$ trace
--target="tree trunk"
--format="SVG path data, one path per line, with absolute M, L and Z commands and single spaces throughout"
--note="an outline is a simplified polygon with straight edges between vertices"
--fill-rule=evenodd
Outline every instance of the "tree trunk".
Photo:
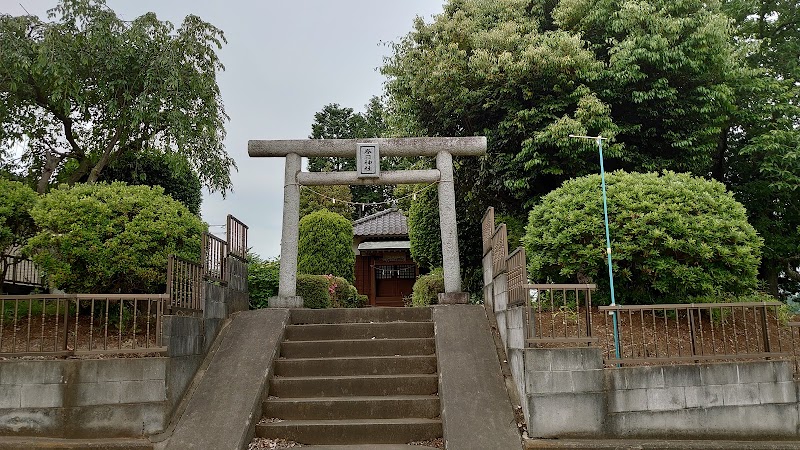
M 106 146 L 100 158 L 91 170 L 91 171 L 87 180 L 88 183 L 94 183 L 99 179 L 99 175 L 111 159 L 112 152 L 119 141 L 122 131 L 121 127 L 116 129 L 115 133 Z
M 37 193 L 44 194 L 47 190 L 51 178 L 56 169 L 63 159 L 63 156 L 54 153 L 46 149 L 45 160 L 40 177 L 37 183 Z
M 724 183 L 725 169 L 725 158 L 728 148 L 728 135 L 730 131 L 730 126 L 725 124 L 720 133 L 716 151 L 715 160 L 713 161 L 712 172 L 711 176 L 716 180 Z
M 775 261 L 767 260 L 762 260 L 761 274 L 766 285 L 767 293 L 776 298 L 779 298 L 778 285 L 778 274 L 779 272 L 777 263 Z
M 97 182 L 102 171 L 105 167 L 109 161 L 110 157 L 109 153 L 104 153 L 100 159 L 91 170 L 88 177 L 87 183 L 93 183 Z
M 69 185 L 73 185 L 78 182 L 88 173 L 90 166 L 90 161 L 88 157 L 84 157 L 79 160 L 79 165 L 77 169 L 73 172 L 68 181 Z

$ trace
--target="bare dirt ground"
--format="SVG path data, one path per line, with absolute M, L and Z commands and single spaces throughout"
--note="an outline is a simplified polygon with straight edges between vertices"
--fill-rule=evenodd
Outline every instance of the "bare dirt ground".
M 30 318 L 26 315 L 15 316 L 7 316 L 0 321 L 0 354 L 7 354 L 1 358 L 48 359 L 61 357 L 51 353 L 69 351 L 72 357 L 101 357 L 110 355 L 132 357 L 152 356 L 158 353 L 147 349 L 157 347 L 155 318 L 138 317 L 134 327 L 132 319 L 124 320 L 121 328 L 118 321 L 111 320 L 107 323 L 102 317 L 80 316 L 76 322 L 74 314 L 70 318 L 65 328 L 63 316 L 34 314 Z M 9 353 L 25 353 L 25 356 L 13 356 Z M 138 353 L 126 353 L 136 349 Z
M 296 442 L 280 439 L 254 438 L 248 446 L 248 450 L 279 449 L 304 447 L 304 445 Z M 410 442 L 409 445 L 422 446 L 439 449 L 444 449 L 444 442 L 442 438 L 439 438 L 430 440 Z
M 762 308 L 733 309 L 695 312 L 690 316 L 685 310 L 639 311 L 627 311 L 619 313 L 617 326 L 621 357 L 631 359 L 654 359 L 653 363 L 664 363 L 655 358 L 677 362 L 684 357 L 688 363 L 696 357 L 704 361 L 720 361 L 738 359 L 790 358 L 800 344 L 800 334 L 796 328 L 787 326 L 785 320 L 778 318 L 773 310 L 767 310 L 765 316 Z M 584 338 L 586 342 L 537 342 L 535 346 L 548 348 L 588 345 L 589 339 L 593 339 L 591 345 L 602 348 L 604 359 L 614 358 L 614 337 L 613 316 L 595 307 L 587 314 L 585 309 L 579 311 L 562 309 L 555 311 L 533 312 L 532 329 L 528 333 L 527 338 L 549 339 Z

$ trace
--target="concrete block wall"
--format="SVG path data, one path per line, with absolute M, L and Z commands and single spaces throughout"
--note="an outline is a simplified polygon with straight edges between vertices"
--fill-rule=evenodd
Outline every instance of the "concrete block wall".
M 525 399 L 525 361 L 524 363 L 525 351 L 524 307 L 517 306 L 509 308 L 506 312 L 507 342 L 506 353 L 509 365 L 517 392 L 518 399 Z M 523 401 L 521 404 L 524 413 L 527 418 L 529 412 L 527 402 Z
M 688 436 L 701 435 L 705 437 L 793 437 L 797 435 L 798 420 L 797 389 L 793 378 L 791 362 L 786 361 L 765 361 L 710 364 L 621 368 L 608 371 L 609 392 L 608 399 L 609 427 L 612 434 L 623 436 Z
M 122 358 L 98 360 L 12 360 L 0 361 L 0 435 L 18 435 L 78 438 L 139 436 L 162 431 L 168 419 L 169 407 L 166 395 L 166 387 L 169 358 Z
M 529 435 L 533 437 L 564 438 L 573 437 L 615 437 L 719 439 L 800 438 L 800 415 L 798 385 L 793 379 L 792 363 L 785 361 L 764 361 L 686 365 L 634 367 L 605 369 L 599 348 L 531 349 L 525 347 L 524 307 L 508 307 L 507 275 L 493 273 L 492 251 L 483 257 L 484 293 L 487 313 L 494 313 L 516 388 L 521 399 Z
M 611 437 L 732 439 L 797 438 L 799 425 L 797 386 L 793 380 L 791 363 L 786 361 L 766 361 L 688 365 L 635 367 L 604 369 L 600 350 L 592 348 L 572 348 L 568 349 L 528 349 L 524 351 L 526 415 L 529 435 L 537 437 Z
M 528 434 L 537 437 L 595 437 L 604 434 L 605 422 L 605 410 L 604 373 L 602 357 L 598 349 L 586 348 L 576 349 L 525 349 L 524 361 L 525 367 L 525 395 L 528 412 Z
M 498 330 L 501 336 L 504 345 L 508 350 L 508 338 L 507 334 L 508 330 L 506 320 L 506 311 L 508 307 L 507 277 L 507 273 L 500 273 L 493 280 L 492 286 L 494 311 L 497 322 Z
M 207 328 L 205 324 L 209 321 L 198 317 L 174 316 L 165 316 L 162 328 L 164 345 L 168 347 L 169 367 L 166 388 L 166 392 L 170 416 L 179 402 L 201 364 L 207 348 Z

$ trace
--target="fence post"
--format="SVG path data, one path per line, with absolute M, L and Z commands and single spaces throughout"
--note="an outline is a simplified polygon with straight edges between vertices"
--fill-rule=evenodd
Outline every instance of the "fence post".
M 768 328 L 767 323 L 767 305 L 763 305 L 761 312 L 761 323 L 762 333 L 764 345 L 764 351 L 767 353 L 771 352 L 770 345 Z
M 69 311 L 70 299 L 69 297 L 64 299 L 65 304 L 63 322 L 64 327 L 62 349 L 63 351 L 67 351 L 68 346 L 69 326 L 69 315 L 70 317 Z M 58 301 L 61 302 L 60 298 Z
M 586 314 L 586 337 L 592 337 L 592 310 L 591 293 L 591 289 L 586 289 L 586 309 L 585 307 Z M 576 296 L 578 295 L 578 291 L 576 289 Z M 591 346 L 591 343 L 588 343 L 587 346 Z M 576 300 L 576 304 L 580 304 L 577 302 Z
M 696 330 L 694 309 L 690 307 L 687 311 L 689 316 L 690 332 L 691 348 L 692 356 L 696 356 Z M 694 361 L 697 362 L 699 361 Z
M 167 279 L 166 294 L 168 297 L 167 305 L 163 305 L 165 309 L 171 307 L 173 290 L 175 263 L 175 254 L 170 254 L 168 258 Z

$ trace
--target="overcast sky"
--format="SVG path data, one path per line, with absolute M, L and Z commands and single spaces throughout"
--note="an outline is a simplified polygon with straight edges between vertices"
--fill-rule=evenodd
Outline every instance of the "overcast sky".
M 107 4 L 123 19 L 129 20 L 149 11 L 154 11 L 161 20 L 168 20 L 178 26 L 186 15 L 193 14 L 224 30 L 228 43 L 219 53 L 226 70 L 217 76 L 226 110 L 231 119 L 227 126 L 226 150 L 236 160 L 239 170 L 232 176 L 234 188 L 224 201 L 220 195 L 204 195 L 202 218 L 211 225 L 223 225 L 229 212 L 250 226 L 249 242 L 255 252 L 264 257 L 278 256 L 280 251 L 283 169 L 283 158 L 248 158 L 247 141 L 251 139 L 303 139 L 309 136 L 314 114 L 327 104 L 336 103 L 361 111 L 371 97 L 382 93 L 383 77 L 377 70 L 391 50 L 386 44 L 398 40 L 411 30 L 414 17 L 419 16 L 430 22 L 433 15 L 442 12 L 443 0 L 233 0 L 226 1 L 195 0 L 108 0 Z M 19 15 L 29 13 L 45 18 L 46 11 L 57 4 L 57 0 L 0 0 L 0 13 Z M 222 228 L 212 226 L 211 231 L 221 235 Z

